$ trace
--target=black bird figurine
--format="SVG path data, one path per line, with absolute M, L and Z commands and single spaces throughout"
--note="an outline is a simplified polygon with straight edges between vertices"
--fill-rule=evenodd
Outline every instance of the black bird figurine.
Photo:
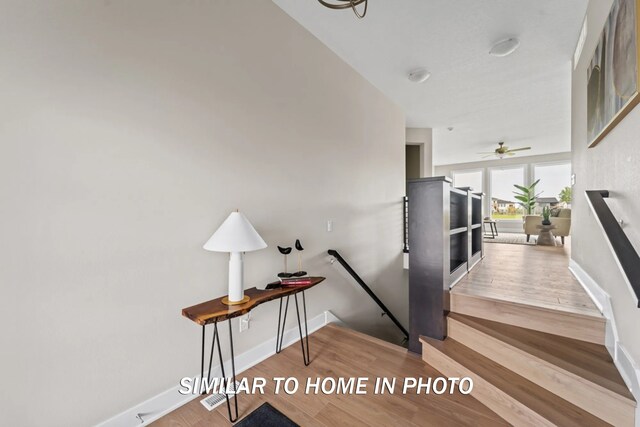
M 298 253 L 298 271 L 292 274 L 292 275 L 296 277 L 300 277 L 304 276 L 308 273 L 307 272 L 302 270 L 302 260 L 301 255 L 304 250 L 299 239 L 296 239 L 295 244 L 295 248 L 297 249 Z
M 292 249 L 291 247 L 285 247 L 277 246 L 280 253 L 284 255 L 284 272 L 279 273 L 277 277 L 284 278 L 288 278 L 292 276 L 292 274 L 287 272 L 287 255 L 291 253 Z

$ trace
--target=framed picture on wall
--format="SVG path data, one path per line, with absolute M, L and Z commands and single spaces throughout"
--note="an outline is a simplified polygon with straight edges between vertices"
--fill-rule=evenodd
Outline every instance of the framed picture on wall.
M 640 56 L 638 39 L 639 27 L 638 11 L 640 10 L 640 0 L 614 0 L 613 4 L 588 69 L 587 108 L 587 136 L 589 147 L 593 147 L 601 141 L 640 101 L 639 88 L 640 75 L 638 60 Z

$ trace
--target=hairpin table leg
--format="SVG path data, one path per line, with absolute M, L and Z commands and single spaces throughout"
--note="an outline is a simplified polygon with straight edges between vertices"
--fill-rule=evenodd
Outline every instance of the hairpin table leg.
M 303 309 L 305 326 L 305 338 L 303 338 L 298 301 L 297 294 L 294 294 L 296 309 L 297 318 L 299 329 L 300 339 L 303 356 L 303 360 L 306 367 L 310 364 L 310 359 L 308 337 L 308 331 L 306 311 L 306 303 L 304 293 L 302 290 Z
M 238 412 L 237 391 L 235 387 L 236 376 L 235 369 L 234 355 L 233 348 L 233 343 L 231 321 L 229 320 L 230 329 L 229 330 L 230 335 L 231 355 L 232 366 L 233 382 L 234 397 L 235 415 L 235 419 L 232 415 L 231 405 L 228 393 L 225 392 L 225 397 L 228 411 L 229 419 L 232 423 L 238 420 Z M 217 320 L 214 324 L 214 337 L 216 338 L 218 346 L 218 352 L 222 376 L 223 383 L 225 391 L 228 389 L 228 380 L 227 382 L 224 366 L 224 362 L 221 349 L 220 338 L 217 329 Z
M 283 298 L 280 298 L 279 304 L 278 327 L 276 339 L 276 354 L 279 354 L 282 350 L 283 341 L 287 315 L 289 302 L 289 296 L 286 297 L 286 302 L 284 314 L 284 319 L 282 319 L 282 302 Z
M 201 368 L 200 387 L 202 391 L 202 382 L 204 378 L 204 367 L 205 347 L 205 331 L 206 325 L 202 325 L 202 334 L 201 355 Z M 200 394 L 205 394 L 203 390 Z
M 211 381 L 211 375 L 213 356 L 216 343 L 217 340 L 219 344 L 217 327 L 215 328 L 214 329 L 214 334 L 212 340 L 210 355 L 208 372 L 207 379 L 207 386 L 209 385 L 209 381 Z M 206 394 L 206 390 L 207 389 L 203 390 L 203 394 Z

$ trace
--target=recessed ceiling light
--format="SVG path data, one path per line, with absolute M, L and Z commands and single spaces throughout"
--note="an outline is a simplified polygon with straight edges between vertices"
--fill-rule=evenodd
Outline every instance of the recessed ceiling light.
M 414 70 L 413 70 L 408 74 L 408 78 L 411 82 L 418 83 L 422 83 L 426 81 L 431 75 L 431 73 L 425 68 L 419 68 Z
M 494 44 L 489 53 L 490 55 L 498 57 L 502 57 L 507 56 L 513 53 L 520 45 L 520 41 L 516 38 L 511 38 L 502 40 Z

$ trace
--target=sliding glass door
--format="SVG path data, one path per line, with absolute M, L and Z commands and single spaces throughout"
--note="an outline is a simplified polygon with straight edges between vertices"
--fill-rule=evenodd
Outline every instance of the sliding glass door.
M 490 205 L 491 218 L 498 220 L 518 220 L 522 221 L 523 209 L 517 202 L 514 196 L 515 184 L 525 186 L 525 166 L 509 166 L 511 167 L 489 168 Z

